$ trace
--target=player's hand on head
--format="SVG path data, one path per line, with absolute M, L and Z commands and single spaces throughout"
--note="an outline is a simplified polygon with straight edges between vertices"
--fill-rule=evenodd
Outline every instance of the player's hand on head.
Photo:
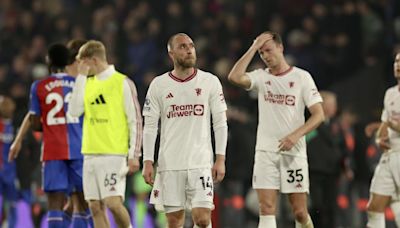
M 252 48 L 256 49 L 254 50 L 259 50 L 265 43 L 273 39 L 273 38 L 271 34 L 264 33 L 262 34 L 261 34 L 253 41 Z
M 86 77 L 89 73 L 90 68 L 86 62 L 84 61 L 86 60 L 79 60 L 78 63 L 78 73 L 81 75 L 85 75 Z
M 140 163 L 138 158 L 133 158 L 135 159 L 128 159 L 128 165 L 129 169 L 128 173 L 131 174 L 139 170 L 140 166 Z
M 22 143 L 18 141 L 14 141 L 11 146 L 9 151 L 8 160 L 10 162 L 11 162 L 16 159 L 20 151 L 22 146 L 21 144 Z
M 146 183 L 152 186 L 153 186 L 154 182 L 153 176 L 154 174 L 153 162 L 151 161 L 144 161 L 143 165 L 143 169 L 142 174 Z
M 225 169 L 225 162 L 223 161 L 216 160 L 212 168 L 212 175 L 214 183 L 216 183 L 220 182 L 224 179 L 226 170 Z

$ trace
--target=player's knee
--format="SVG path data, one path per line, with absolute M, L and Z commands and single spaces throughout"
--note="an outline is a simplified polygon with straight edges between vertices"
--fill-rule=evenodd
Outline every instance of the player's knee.
M 122 206 L 123 206 L 121 201 L 119 200 L 106 200 L 105 203 L 106 207 L 110 209 L 113 212 L 118 212 L 121 207 Z
M 199 227 L 204 228 L 208 227 L 208 226 L 210 222 L 210 218 L 207 216 L 200 216 L 202 217 L 198 216 L 200 217 L 194 218 L 194 223 Z
M 373 197 L 371 198 L 373 199 L 370 199 L 367 205 L 367 211 L 374 212 L 384 212 L 386 205 L 380 202 Z
M 89 206 L 92 216 L 94 216 L 94 217 L 102 213 L 103 213 L 102 208 L 100 202 L 91 202 L 90 201 Z
M 298 207 L 300 208 L 295 208 L 293 209 L 293 213 L 295 217 L 296 220 L 303 223 L 304 221 L 305 223 L 308 219 L 308 210 L 307 212 L 306 208 Z
M 369 202 L 367 205 L 367 211 L 374 212 L 383 212 L 385 209 L 385 207 L 378 204 L 374 202 Z
M 181 219 L 175 216 L 168 216 L 167 218 L 168 224 L 168 228 L 178 228 L 183 227 L 184 223 L 185 222 Z
M 76 212 L 84 212 L 86 209 L 84 206 L 78 203 L 74 203 L 73 207 L 73 211 Z
M 49 210 L 62 210 L 64 205 L 64 202 L 65 198 L 64 193 L 56 192 L 54 193 L 49 193 L 47 194 L 48 200 L 48 204 Z
M 264 202 L 259 202 L 260 214 L 263 215 L 275 215 L 276 210 L 275 206 L 272 202 L 268 202 L 266 201 Z
M 81 198 L 81 196 L 77 194 L 73 194 L 72 197 L 73 211 L 76 212 L 83 212 L 87 209 L 87 205 L 83 198 L 83 195 Z

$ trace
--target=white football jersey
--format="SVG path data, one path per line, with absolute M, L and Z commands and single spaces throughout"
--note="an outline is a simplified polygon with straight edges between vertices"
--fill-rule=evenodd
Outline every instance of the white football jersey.
M 253 89 L 258 90 L 259 120 L 257 134 L 256 150 L 261 150 L 265 151 L 278 152 L 279 140 L 285 137 L 301 126 L 305 123 L 305 107 L 309 107 L 319 102 L 323 101 L 310 74 L 306 71 L 296 67 L 292 67 L 281 75 L 274 75 L 270 74 L 268 69 L 258 69 L 247 73 L 251 80 L 251 86 L 249 90 Z M 299 151 L 299 153 L 287 152 L 281 152 L 290 155 L 306 157 L 306 148 L 305 137 L 302 137 L 294 147 L 294 151 Z
M 211 140 L 211 114 L 226 111 L 227 108 L 219 79 L 214 75 L 210 73 L 195 69 L 194 74 L 184 80 L 175 77 L 169 72 L 155 78 L 150 85 L 146 98 L 143 110 L 143 115 L 155 117 L 161 119 L 161 127 L 160 144 L 158 162 L 158 171 L 169 170 L 179 170 L 203 168 L 210 168 L 213 161 L 213 154 Z
M 390 120 L 396 121 L 400 121 L 400 93 L 399 88 L 397 85 L 387 89 L 387 90 L 385 94 L 384 101 L 384 108 L 382 114 L 381 119 L 383 122 L 387 122 Z M 391 151 L 396 151 L 396 152 L 400 151 L 400 133 L 399 133 L 395 131 L 390 128 L 388 128 L 389 140 L 391 148 Z

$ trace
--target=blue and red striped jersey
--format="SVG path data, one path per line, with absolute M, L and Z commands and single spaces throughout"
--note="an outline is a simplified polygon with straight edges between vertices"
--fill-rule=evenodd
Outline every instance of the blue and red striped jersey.
M 48 78 L 37 81 L 32 84 L 30 95 L 30 113 L 34 115 L 40 116 L 43 130 L 43 140 L 41 157 L 42 161 L 55 160 L 63 160 L 82 159 L 81 149 L 82 127 L 83 116 L 78 118 L 67 116 L 68 103 L 71 96 L 72 89 L 75 82 L 75 78 L 64 73 L 50 75 Z
M 8 156 L 11 144 L 14 138 L 14 129 L 11 120 L 1 119 L 0 120 L 0 171 L 3 171 L 8 170 L 13 166 L 15 166 L 15 162 L 8 163 Z

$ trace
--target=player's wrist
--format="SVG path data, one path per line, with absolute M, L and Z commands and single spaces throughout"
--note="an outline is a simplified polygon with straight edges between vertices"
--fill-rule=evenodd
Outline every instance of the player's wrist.
M 225 155 L 219 154 L 217 154 L 216 157 L 216 162 L 225 162 L 226 158 L 225 160 Z
M 135 157 L 129 157 L 128 160 L 139 161 L 140 157 L 139 157 L 133 156 Z
M 151 160 L 147 160 L 143 161 L 144 165 L 153 165 L 154 162 Z

